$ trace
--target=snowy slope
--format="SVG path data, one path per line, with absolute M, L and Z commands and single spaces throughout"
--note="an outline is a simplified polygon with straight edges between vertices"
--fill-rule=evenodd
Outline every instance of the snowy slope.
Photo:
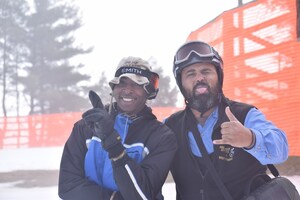
M 60 158 L 62 153 L 62 147 L 56 148 L 34 148 L 12 149 L 6 149 L 0 150 L 0 200 L 30 200 L 34 199 L 53 200 L 59 200 L 57 193 L 57 185 L 53 184 L 49 184 L 48 187 L 46 183 L 40 186 L 32 180 L 31 184 L 29 185 L 24 184 L 24 179 L 22 178 L 8 176 L 8 177 L 3 174 L 14 174 L 13 171 L 19 175 L 23 170 L 25 174 L 28 169 L 34 174 L 34 170 L 39 171 L 44 170 L 55 171 L 59 169 Z M 165 197 L 165 200 L 175 200 L 175 190 L 174 183 L 166 183 L 163 188 L 163 193 Z M 295 184 L 298 190 L 300 190 L 300 176 L 289 176 L 290 180 Z

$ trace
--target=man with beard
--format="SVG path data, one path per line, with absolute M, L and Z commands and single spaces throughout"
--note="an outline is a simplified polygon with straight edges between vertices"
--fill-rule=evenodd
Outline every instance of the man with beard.
M 185 109 L 170 116 L 165 122 L 176 134 L 179 146 L 171 168 L 171 172 L 176 185 L 177 200 L 206 200 L 241 199 L 245 188 L 249 180 L 256 175 L 261 174 L 266 174 L 267 164 L 276 164 L 284 162 L 288 157 L 288 148 L 287 139 L 285 133 L 265 118 L 264 114 L 252 105 L 230 100 L 224 96 L 222 89 L 223 83 L 223 62 L 217 51 L 208 44 L 200 41 L 190 41 L 181 46 L 175 54 L 173 66 L 173 72 L 178 86 L 185 100 L 186 105 Z M 257 180 L 254 187 L 261 185 L 265 181 Z M 220 179 L 219 183 L 214 179 L 217 175 Z M 217 173 L 210 173 L 213 167 Z M 219 185 L 220 181 L 224 183 Z M 207 162 L 210 158 L 211 162 Z
M 70 136 L 65 145 L 61 161 L 59 180 L 59 195 L 62 199 L 69 200 L 138 200 L 142 199 L 163 200 L 161 189 L 167 177 L 171 163 L 177 148 L 176 138 L 173 132 L 165 125 L 157 120 L 150 107 L 146 105 L 147 100 L 155 99 L 158 91 L 158 74 L 152 71 L 151 67 L 147 61 L 137 57 L 128 57 L 121 60 L 115 74 L 115 76 L 109 83 L 112 90 L 112 97 L 114 101 L 108 106 L 104 107 L 99 96 L 91 90 L 89 96 L 93 108 L 83 113 L 81 120 L 75 123 L 74 127 Z

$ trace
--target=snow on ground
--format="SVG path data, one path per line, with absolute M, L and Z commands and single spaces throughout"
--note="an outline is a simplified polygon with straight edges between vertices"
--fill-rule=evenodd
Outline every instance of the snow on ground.
M 12 149 L 4 149 L 0 150 L 0 200 L 30 200 L 34 199 L 53 200 L 59 200 L 57 193 L 57 185 L 44 186 L 35 186 L 21 187 L 15 187 L 21 184 L 23 180 L 5 181 L 1 175 L 14 171 L 21 170 L 58 170 L 61 156 L 62 152 L 62 147 L 56 148 L 34 148 Z M 166 183 L 163 187 L 163 193 L 165 197 L 165 200 L 175 200 L 175 188 L 174 183 Z M 299 192 L 300 190 L 300 176 L 290 176 L 289 178 L 296 186 Z
M 58 200 L 60 199 L 57 194 L 57 186 L 41 187 L 24 186 L 22 187 L 14 187 L 17 185 L 21 185 L 24 179 L 16 181 L 5 181 L 1 174 L 14 171 L 21 170 L 58 170 L 59 168 L 60 161 L 63 148 L 58 147 L 56 148 L 33 148 L 11 149 L 6 149 L 0 150 L 0 200 L 33 200 L 37 199 L 50 200 Z M 175 189 L 173 183 L 166 183 L 163 188 L 163 192 L 166 200 L 175 200 Z

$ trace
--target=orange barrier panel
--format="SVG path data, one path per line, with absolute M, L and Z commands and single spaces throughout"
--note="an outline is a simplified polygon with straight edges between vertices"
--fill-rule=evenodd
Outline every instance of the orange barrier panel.
M 61 114 L 34 115 L 21 117 L 14 117 L 0 118 L 0 148 L 16 148 L 39 147 L 44 147 L 63 146 L 70 134 L 74 123 L 80 119 L 82 113 L 65 113 Z M 164 120 L 167 116 L 180 109 L 173 107 L 163 107 L 159 108 L 153 108 L 154 113 L 160 121 Z
M 81 118 L 81 113 L 65 113 L 63 114 L 34 115 L 29 116 L 19 117 L 14 117 L 0 118 L 0 125 L 1 135 L 0 148 L 11 148 L 34 147 L 41 147 L 58 146 L 62 146 L 65 142 L 71 131 L 74 122 Z
M 225 75 L 224 84 L 224 91 L 225 95 L 232 99 L 248 103 L 253 104 L 265 113 L 268 119 L 272 121 L 287 133 L 290 149 L 289 155 L 294 156 L 300 156 L 300 126 L 298 112 L 300 108 L 300 91 L 299 87 L 300 67 L 300 59 L 299 55 L 300 49 L 300 44 L 297 38 L 297 5 L 296 0 L 257 0 L 240 7 L 227 11 L 204 26 L 194 31 L 188 36 L 187 40 L 199 39 L 207 42 L 214 46 L 220 53 L 224 59 L 224 71 Z M 59 146 L 63 145 L 70 133 L 74 122 L 81 118 L 81 113 L 51 114 L 50 115 L 4 118 L 0 118 L 0 148 L 40 147 L 47 146 Z M 154 108 L 153 111 L 157 115 L 159 120 L 163 120 L 167 116 L 177 110 L 177 108 Z
M 207 42 L 214 46 L 221 54 L 224 60 L 224 91 L 225 95 L 232 99 L 248 103 L 253 104 L 265 113 L 268 119 L 272 121 L 287 133 L 290 149 L 290 155 L 300 155 L 300 123 L 298 123 L 300 107 L 300 91 L 299 87 L 300 67 L 300 59 L 299 55 L 300 49 L 300 44 L 297 38 L 297 0 L 257 0 L 238 8 L 227 11 L 209 23 L 192 32 L 186 40 L 192 40 L 199 39 Z

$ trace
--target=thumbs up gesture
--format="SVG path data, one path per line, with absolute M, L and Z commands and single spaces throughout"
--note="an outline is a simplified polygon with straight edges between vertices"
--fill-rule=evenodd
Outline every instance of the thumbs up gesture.
M 251 131 L 240 123 L 231 111 L 229 107 L 225 107 L 225 112 L 226 114 L 229 119 L 229 121 L 221 124 L 221 132 L 222 138 L 218 140 L 214 140 L 213 143 L 217 145 L 225 144 L 232 145 L 230 146 L 241 148 L 248 147 L 252 144 L 252 140 L 254 139 Z

